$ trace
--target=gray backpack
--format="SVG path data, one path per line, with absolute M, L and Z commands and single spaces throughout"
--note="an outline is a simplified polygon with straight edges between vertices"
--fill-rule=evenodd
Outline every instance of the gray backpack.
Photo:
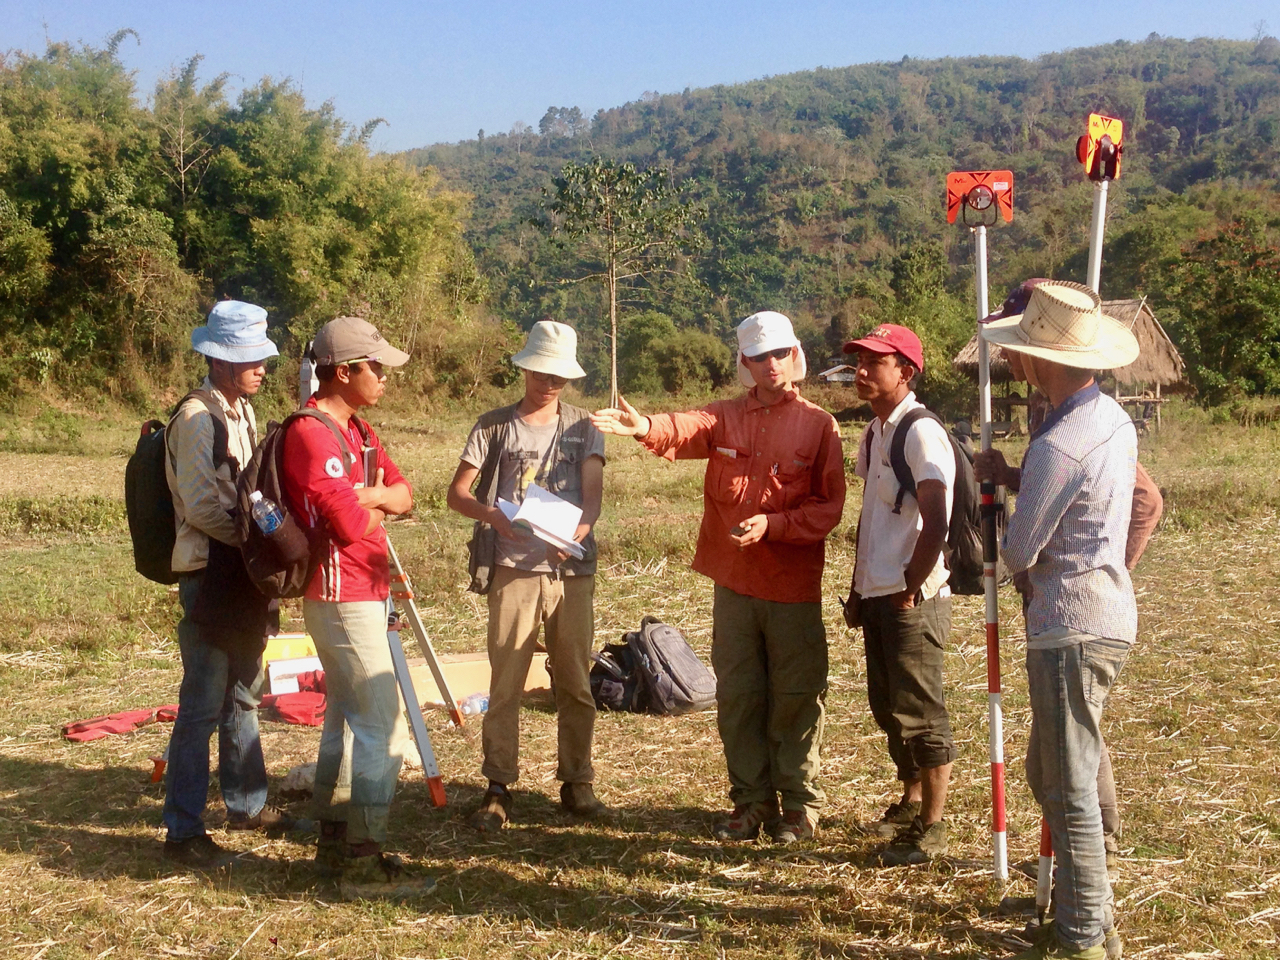
M 663 715 L 675 715 L 708 709 L 716 703 L 716 677 L 700 660 L 678 629 L 647 615 L 642 621 L 640 631 L 626 634 L 624 638 L 633 655 L 636 670 L 640 679 L 640 702 L 648 712 Z

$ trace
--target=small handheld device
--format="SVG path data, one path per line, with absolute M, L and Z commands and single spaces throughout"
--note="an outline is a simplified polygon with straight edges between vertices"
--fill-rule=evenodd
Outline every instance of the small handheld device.
M 1011 222 L 1013 217 L 1013 173 L 1009 170 L 993 171 L 960 171 L 949 173 L 947 177 L 947 218 L 949 223 L 955 223 L 958 214 L 964 224 L 975 226 L 980 224 L 991 226 L 1001 217 L 1006 222 Z
M 1096 181 L 1119 179 L 1123 147 L 1124 125 L 1121 119 L 1090 113 L 1088 120 L 1087 132 L 1077 140 L 1077 159 L 1083 164 L 1090 179 Z

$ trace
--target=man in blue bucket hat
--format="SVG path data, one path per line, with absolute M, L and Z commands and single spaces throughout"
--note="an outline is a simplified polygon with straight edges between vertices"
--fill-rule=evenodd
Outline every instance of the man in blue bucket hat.
M 163 817 L 167 830 L 164 858 L 187 866 L 206 869 L 228 867 L 235 856 L 208 837 L 203 820 L 209 781 L 209 737 L 218 730 L 219 783 L 227 809 L 227 827 L 232 830 L 289 830 L 295 823 L 267 805 L 267 780 L 256 714 L 263 680 L 258 635 L 245 644 L 240 631 L 212 626 L 200 613 L 199 600 L 214 588 L 210 573 L 220 555 L 234 559 L 240 548 L 232 513 L 236 503 L 236 480 L 240 467 L 247 464 L 257 443 L 255 415 L 249 400 L 259 391 L 265 377 L 265 361 L 279 353 L 267 335 L 267 312 L 261 306 L 229 299 L 217 304 L 191 336 L 192 348 L 207 358 L 208 376 L 178 406 L 166 429 L 166 474 L 173 499 L 177 529 L 172 563 L 183 611 L 177 635 L 184 671 L 179 696 L 179 708 L 169 747 L 167 788 Z

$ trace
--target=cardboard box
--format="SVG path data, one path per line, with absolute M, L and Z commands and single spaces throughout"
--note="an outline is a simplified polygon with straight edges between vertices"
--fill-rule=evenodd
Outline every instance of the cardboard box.
M 445 655 L 439 657 L 441 667 L 453 698 L 458 701 L 473 693 L 488 692 L 491 676 L 487 654 L 483 653 Z M 445 705 L 430 669 L 424 658 L 412 658 L 407 661 L 419 705 L 443 709 Z M 525 685 L 525 693 L 550 691 L 551 679 L 546 667 L 547 653 L 535 653 Z

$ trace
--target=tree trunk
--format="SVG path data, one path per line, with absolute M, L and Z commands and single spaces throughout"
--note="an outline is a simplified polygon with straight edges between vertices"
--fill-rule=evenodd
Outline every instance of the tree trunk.
M 609 258 L 608 271 L 611 353 L 610 407 L 617 409 L 619 396 L 617 366 L 618 333 L 617 328 L 617 263 L 615 254 L 611 249 Z

